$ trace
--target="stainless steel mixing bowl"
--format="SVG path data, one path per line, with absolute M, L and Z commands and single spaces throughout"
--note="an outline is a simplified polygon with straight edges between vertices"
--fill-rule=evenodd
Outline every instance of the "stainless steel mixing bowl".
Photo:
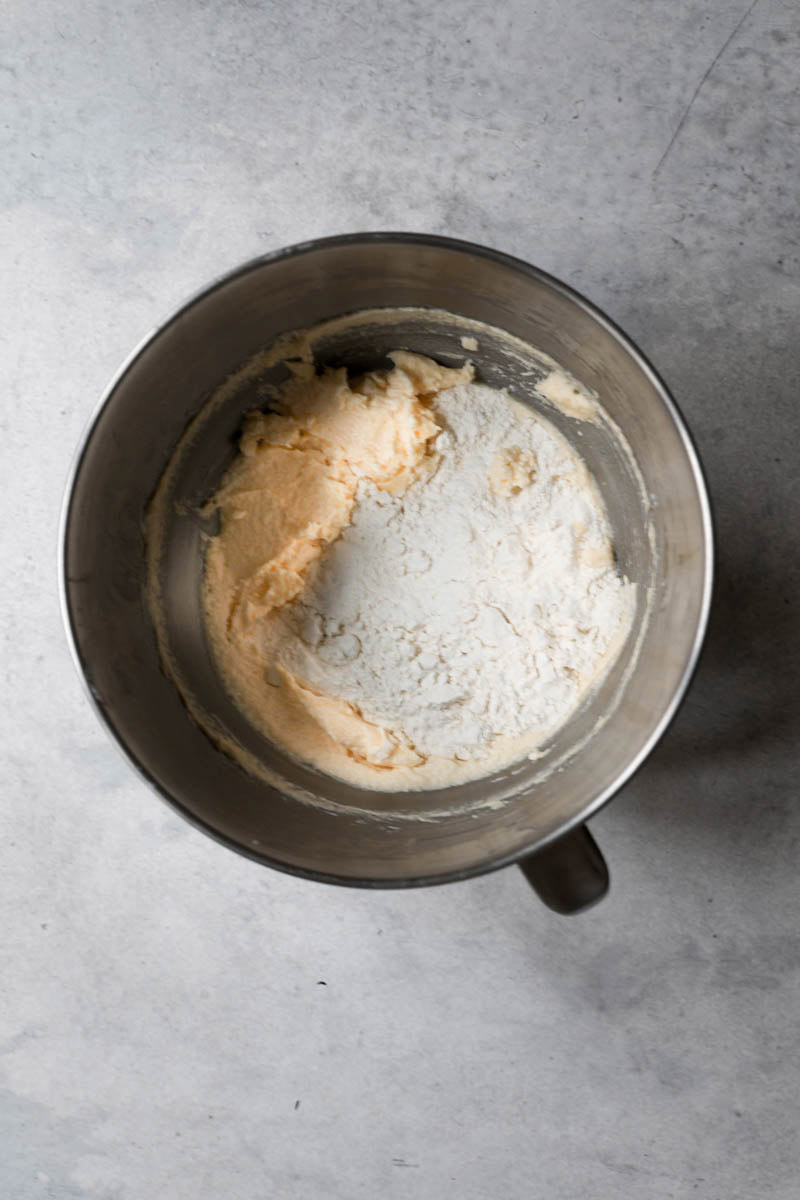
M 705 631 L 712 579 L 712 534 L 708 500 L 696 452 L 675 404 L 641 353 L 605 316 L 569 288 L 522 262 L 476 245 L 424 235 L 375 233 L 331 238 L 297 245 L 246 264 L 196 296 L 142 344 L 109 386 L 79 451 L 63 514 L 62 601 L 74 653 L 100 715 L 129 760 L 175 809 L 217 840 L 265 864 L 318 880 L 374 887 L 419 885 L 455 880 L 518 861 L 547 904 L 561 912 L 577 911 L 602 896 L 609 882 L 604 862 L 583 824 L 628 780 L 662 735 L 687 687 Z M 395 794 L 361 791 L 286 758 L 248 725 L 222 687 L 204 639 L 200 603 L 202 533 L 194 513 L 231 457 L 241 416 L 263 397 L 263 378 L 234 389 L 202 427 L 173 482 L 161 577 L 168 647 L 199 704 L 274 773 L 277 786 L 244 771 L 196 726 L 163 669 L 143 592 L 146 572 L 142 517 L 180 436 L 211 394 L 249 358 L 280 335 L 350 311 L 407 306 L 440 309 L 505 330 L 545 352 L 596 392 L 630 444 L 640 475 L 608 428 L 579 423 L 548 409 L 546 414 L 576 445 L 594 473 L 609 512 L 620 568 L 640 586 L 635 633 L 596 694 L 555 738 L 543 759 L 447 791 Z M 457 326 L 412 312 L 398 325 L 376 319 L 318 347 L 321 359 L 371 367 L 393 348 L 406 347 L 455 365 L 465 358 Z M 487 333 L 471 356 L 486 383 L 509 386 L 517 398 L 542 407 L 532 388 L 538 371 L 507 355 L 501 340 Z

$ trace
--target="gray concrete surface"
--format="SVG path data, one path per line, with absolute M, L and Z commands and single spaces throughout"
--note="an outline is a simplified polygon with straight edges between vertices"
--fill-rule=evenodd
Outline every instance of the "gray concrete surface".
M 791 1200 L 798 1195 L 799 990 L 797 747 L 798 691 L 798 199 L 800 18 L 795 0 L 542 1 L 298 3 L 9 0 L 2 12 L 2 243 L 3 715 L 0 844 L 0 1194 L 8 1199 L 209 1200 L 265 1197 L 598 1200 Z M 449 888 L 377 895 L 326 888 L 270 873 L 215 846 L 171 814 L 121 762 L 85 701 L 62 636 L 55 581 L 56 520 L 71 451 L 107 378 L 135 342 L 186 293 L 245 257 L 316 234 L 389 227 L 462 235 L 525 257 L 584 290 L 637 338 L 670 382 L 699 440 L 716 506 L 720 577 L 707 653 L 685 709 L 650 763 L 593 826 L 613 868 L 613 895 L 584 918 L 561 920 L 538 906 L 515 870 Z

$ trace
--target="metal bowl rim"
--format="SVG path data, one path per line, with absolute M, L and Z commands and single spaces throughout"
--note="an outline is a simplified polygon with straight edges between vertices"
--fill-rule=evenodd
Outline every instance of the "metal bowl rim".
M 331 236 L 304 241 L 257 256 L 222 274 L 194 292 L 142 338 L 113 375 L 90 416 L 74 454 L 65 489 L 59 521 L 58 548 L 59 601 L 70 652 L 89 701 L 120 753 L 133 769 L 177 814 L 219 843 L 260 864 L 305 879 L 336 885 L 378 889 L 432 886 L 480 876 L 517 862 L 539 851 L 596 815 L 638 771 L 676 717 L 698 664 L 709 620 L 714 577 L 714 540 L 712 510 L 705 476 L 694 440 L 678 406 L 661 377 L 633 340 L 609 317 L 581 293 L 546 272 L 512 255 L 468 241 L 437 235 L 408 232 L 372 231 Z M 101 416 L 123 378 L 147 349 L 172 325 L 198 303 L 240 277 L 275 262 L 312 253 L 327 247 L 390 243 L 433 246 L 487 259 L 539 281 L 577 305 L 619 343 L 653 385 L 679 433 L 693 474 L 701 510 L 705 556 L 705 574 L 700 613 L 686 667 L 666 709 L 642 747 L 615 779 L 578 815 L 532 845 L 455 871 L 429 875 L 381 878 L 355 877 L 311 870 L 273 858 L 222 834 L 170 794 L 128 747 L 106 704 L 90 685 L 70 603 L 67 550 L 73 496 L 88 447 Z

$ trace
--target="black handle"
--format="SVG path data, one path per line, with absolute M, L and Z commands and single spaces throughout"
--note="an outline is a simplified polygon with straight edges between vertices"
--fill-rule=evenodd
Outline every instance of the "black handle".
M 580 826 L 544 849 L 521 861 L 518 865 L 542 901 L 555 912 L 566 915 L 582 912 L 602 899 L 609 889 L 609 872 L 599 847 L 585 826 Z

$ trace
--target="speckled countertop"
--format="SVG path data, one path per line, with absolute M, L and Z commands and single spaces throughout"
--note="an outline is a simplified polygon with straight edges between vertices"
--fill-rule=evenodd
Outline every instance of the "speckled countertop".
M 800 373 L 797 189 L 800 17 L 794 0 L 689 0 L 474 3 L 266 3 L 10 0 L 2 40 L 2 400 L 4 717 L 0 819 L 0 1194 L 9 1199 L 184 1200 L 383 1197 L 541 1200 L 791 1200 L 798 1195 L 799 987 L 797 742 L 799 657 L 797 440 Z M 241 259 L 309 236 L 367 228 L 415 229 L 471 238 L 522 256 L 584 290 L 639 341 L 670 383 L 700 443 L 717 511 L 720 578 L 706 656 L 682 714 L 644 771 L 592 825 L 614 872 L 611 897 L 580 919 L 562 920 L 538 905 L 516 869 L 442 889 L 380 894 L 333 889 L 270 873 L 219 848 L 174 817 L 122 763 L 85 701 L 61 632 L 55 573 L 57 516 L 71 452 L 106 379 L 135 342 L 183 296 Z

